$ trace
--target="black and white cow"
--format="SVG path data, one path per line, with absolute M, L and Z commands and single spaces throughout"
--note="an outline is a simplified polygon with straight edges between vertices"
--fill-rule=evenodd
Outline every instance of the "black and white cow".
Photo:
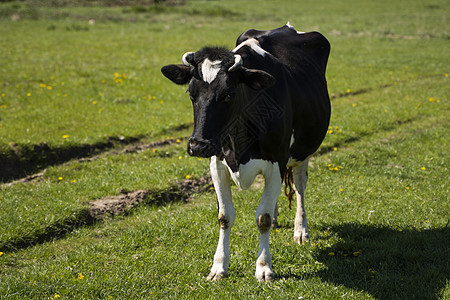
M 326 38 L 316 31 L 307 33 L 296 31 L 289 23 L 281 28 L 266 31 L 248 30 L 237 39 L 236 48 L 232 51 L 216 47 L 206 47 L 196 52 L 185 53 L 182 58 L 183 64 L 163 66 L 162 73 L 176 84 L 187 84 L 194 111 L 194 130 L 187 146 L 188 155 L 211 158 L 210 169 L 218 201 L 218 217 L 220 228 L 219 240 L 209 280 L 217 280 L 228 276 L 230 231 L 235 219 L 230 183 L 230 176 L 241 189 L 249 188 L 258 174 L 262 174 L 265 180 L 265 186 L 255 217 L 260 234 L 260 242 L 256 265 L 256 278 L 261 281 L 271 281 L 274 277 L 269 249 L 269 233 L 278 213 L 277 201 L 284 179 L 290 178 L 294 185 L 297 202 L 297 208 L 294 229 L 294 242 L 300 244 L 308 241 L 309 236 L 304 204 L 304 193 L 307 181 L 308 158 L 318 149 L 327 132 L 330 116 L 330 103 L 325 75 L 330 46 Z

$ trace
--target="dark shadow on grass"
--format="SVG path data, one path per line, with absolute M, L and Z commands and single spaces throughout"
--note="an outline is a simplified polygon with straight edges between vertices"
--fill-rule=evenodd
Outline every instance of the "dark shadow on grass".
M 349 288 L 364 291 L 369 293 L 378 299 L 440 299 L 439 293 L 450 279 L 450 229 L 448 225 L 442 228 L 426 230 L 406 229 L 400 229 L 371 225 L 363 225 L 355 223 L 328 226 L 323 229 L 338 235 L 341 241 L 329 248 L 319 250 L 314 257 L 326 266 L 325 270 L 310 275 L 319 276 L 323 280 L 336 285 L 343 285 Z
M 44 143 L 38 145 L 28 144 L 10 144 L 9 149 L 0 152 L 0 182 L 6 183 L 18 179 L 37 173 L 48 167 L 61 164 L 73 159 L 80 159 L 89 158 L 115 148 L 137 143 L 149 136 L 144 135 L 129 137 L 116 136 L 118 137 L 109 137 L 105 140 L 92 144 L 69 144 L 54 147 Z M 159 134 L 167 134 L 182 131 L 192 126 L 192 124 L 182 124 L 171 127 L 162 130 Z M 171 144 L 172 140 L 164 140 L 166 141 L 156 142 L 149 145 L 150 146 Z M 141 149 L 146 147 L 140 145 Z M 129 152 L 134 152 L 130 149 Z
M 109 138 L 105 141 L 100 142 L 93 144 L 70 144 L 54 147 L 52 147 L 45 143 L 37 145 L 27 144 L 11 144 L 7 151 L 0 153 L 0 182 L 6 182 L 27 176 L 27 175 L 36 173 L 50 166 L 60 164 L 73 159 L 77 159 L 92 156 L 108 150 L 116 146 L 136 142 L 140 140 L 143 136 L 123 138 Z

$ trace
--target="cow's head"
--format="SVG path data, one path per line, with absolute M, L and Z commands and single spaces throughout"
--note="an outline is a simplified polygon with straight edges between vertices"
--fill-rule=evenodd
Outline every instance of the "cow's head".
M 188 52 L 183 55 L 182 60 L 183 64 L 164 66 L 161 70 L 164 76 L 179 85 L 189 84 L 188 89 L 193 106 L 194 116 L 194 131 L 188 142 L 187 149 L 188 154 L 192 156 L 209 157 L 221 154 L 222 140 L 226 134 L 229 123 L 239 104 L 240 98 L 237 93 L 239 84 L 245 84 L 256 90 L 267 88 L 276 81 L 270 74 L 260 70 L 248 69 L 243 66 L 243 58 L 239 55 L 225 49 L 207 47 L 197 52 Z

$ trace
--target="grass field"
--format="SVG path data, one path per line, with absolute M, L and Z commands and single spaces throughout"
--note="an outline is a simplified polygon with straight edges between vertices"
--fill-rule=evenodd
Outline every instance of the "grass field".
M 130 5 L 105 5 L 105 1 L 81 1 L 84 5 L 72 6 L 73 1 L 28 1 L 0 1 L 0 299 L 250 299 L 450 299 L 450 273 L 449 128 L 449 65 L 448 1 L 309 1 L 187 1 L 173 5 L 148 5 L 143 1 L 132 1 Z M 271 250 L 276 278 L 273 283 L 258 283 L 253 276 L 259 236 L 253 217 L 261 192 L 260 183 L 245 192 L 232 186 L 237 217 L 232 231 L 230 278 L 219 282 L 206 282 L 218 238 L 216 197 L 208 182 L 209 160 L 188 157 L 185 150 L 193 119 L 191 105 L 184 87 L 175 86 L 159 73 L 162 65 L 180 62 L 182 54 L 209 45 L 223 45 L 231 49 L 238 35 L 248 28 L 270 29 L 282 26 L 288 21 L 301 31 L 321 31 L 333 45 L 327 72 L 333 112 L 330 129 L 322 147 L 312 159 L 305 204 L 310 228 L 310 242 L 302 247 L 292 243 L 295 210 L 289 210 L 286 197 L 280 193 L 280 227 L 271 231 Z M 92 205 L 100 200 L 114 200 L 121 195 L 129 206 L 111 211 L 109 215 L 93 214 Z M 138 199 L 132 192 L 140 190 L 144 196 Z

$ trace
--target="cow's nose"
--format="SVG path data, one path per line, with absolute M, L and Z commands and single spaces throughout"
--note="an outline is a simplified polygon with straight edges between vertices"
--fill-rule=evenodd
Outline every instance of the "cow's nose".
M 206 157 L 210 157 L 216 154 L 215 147 L 213 147 L 211 143 L 207 141 L 200 140 L 195 138 L 190 138 L 188 142 L 187 153 L 191 156 Z

